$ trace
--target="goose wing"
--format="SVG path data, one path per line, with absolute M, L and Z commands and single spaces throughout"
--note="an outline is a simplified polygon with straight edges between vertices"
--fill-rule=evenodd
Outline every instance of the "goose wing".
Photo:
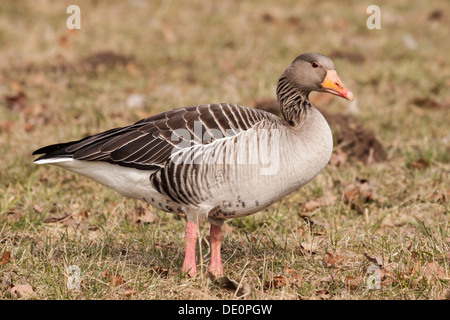
M 44 154 L 34 161 L 48 159 L 70 158 L 88 161 L 103 161 L 127 167 L 131 167 L 143 170 L 149 170 L 162 168 L 171 155 L 186 148 L 190 148 L 196 144 L 202 145 L 211 143 L 217 140 L 236 135 L 251 128 L 256 124 L 264 120 L 279 122 L 281 119 L 267 112 L 237 105 L 225 104 L 210 104 L 193 106 L 171 110 L 143 119 L 132 125 L 113 129 L 76 141 L 48 146 L 37 150 L 32 154 Z

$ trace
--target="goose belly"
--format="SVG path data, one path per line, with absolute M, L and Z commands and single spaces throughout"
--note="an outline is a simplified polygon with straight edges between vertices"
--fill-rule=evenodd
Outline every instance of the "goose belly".
M 210 207 L 216 208 L 209 213 L 212 218 L 232 218 L 244 216 L 255 213 L 262 210 L 300 188 L 314 178 L 320 171 L 320 169 L 310 168 L 303 170 L 301 175 L 292 174 L 290 170 L 272 174 L 261 174 L 261 168 L 249 168 L 247 165 L 245 168 L 232 167 L 225 175 L 216 175 L 214 179 L 210 179 L 208 186 L 208 190 L 210 202 Z M 230 179 L 230 175 L 234 176 Z M 214 181 L 213 185 L 210 181 Z
M 172 200 L 168 197 L 156 191 L 150 182 L 149 178 L 153 171 L 140 170 L 116 165 L 105 162 L 87 161 L 72 159 L 68 161 L 58 162 L 54 164 L 67 170 L 80 174 L 116 191 L 122 196 L 142 200 L 159 209 L 170 212 L 183 212 L 182 206 Z

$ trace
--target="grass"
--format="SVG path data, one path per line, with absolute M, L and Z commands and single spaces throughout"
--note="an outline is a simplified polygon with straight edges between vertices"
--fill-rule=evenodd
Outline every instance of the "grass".
M 11 285 L 30 284 L 37 299 L 235 299 L 235 290 L 223 289 L 205 276 L 209 258 L 206 224 L 202 226 L 202 262 L 199 278 L 187 279 L 180 272 L 184 254 L 184 218 L 155 210 L 153 223 L 136 223 L 137 207 L 151 213 L 151 208 L 132 200 L 126 200 L 92 181 L 55 167 L 33 165 L 31 152 L 44 145 L 77 139 L 86 135 L 129 124 L 145 116 L 176 107 L 213 102 L 229 102 L 252 106 L 256 98 L 273 97 L 277 79 L 286 66 L 301 52 L 315 51 L 332 56 L 341 79 L 357 97 L 358 119 L 379 138 L 387 151 L 388 160 L 366 166 L 351 159 L 341 168 L 329 166 L 311 183 L 260 213 L 245 218 L 228 221 L 222 252 L 226 276 L 250 287 L 247 298 L 258 299 L 442 299 L 449 296 L 450 259 L 449 202 L 449 177 L 450 131 L 448 127 L 450 72 L 447 61 L 449 5 L 441 1 L 416 2 L 406 1 L 381 1 L 382 25 L 381 30 L 367 30 L 366 3 L 350 0 L 343 11 L 332 1 L 225 2 L 129 1 L 80 3 L 82 14 L 81 31 L 69 32 L 66 28 L 66 8 L 74 1 L 6 2 L 0 9 L 0 98 L 0 153 L 0 255 L 7 250 L 11 253 L 10 261 L 0 265 L 0 299 L 13 299 Z M 345 198 L 349 186 L 363 187 L 362 178 L 371 189 L 373 200 L 352 202 Z M 369 290 L 366 284 L 368 267 L 379 262 L 382 282 L 380 290 Z M 81 269 L 81 288 L 69 291 L 66 284 L 71 264 Z M 328 195 L 334 196 L 335 200 L 310 212 L 304 211 L 304 204 Z M 348 103 L 338 98 L 329 100 L 326 109 L 331 112 L 347 113 Z M 96 64 L 92 58 L 96 53 L 107 51 L 118 55 L 110 63 Z M 126 101 L 133 93 L 144 96 L 142 104 L 134 108 Z M 412 35 L 418 47 L 413 50 L 403 44 L 405 35 Z M 18 98 L 20 92 L 27 94 L 23 101 Z

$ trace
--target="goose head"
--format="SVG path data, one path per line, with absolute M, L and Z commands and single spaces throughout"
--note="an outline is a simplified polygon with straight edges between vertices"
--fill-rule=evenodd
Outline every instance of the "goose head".
M 296 58 L 292 63 L 285 71 L 282 76 L 282 77 L 296 87 L 295 88 L 301 92 L 303 96 L 307 97 L 311 91 L 326 92 L 342 97 L 349 100 L 353 100 L 353 93 L 347 89 L 337 75 L 333 62 L 329 57 L 316 53 L 304 53 Z

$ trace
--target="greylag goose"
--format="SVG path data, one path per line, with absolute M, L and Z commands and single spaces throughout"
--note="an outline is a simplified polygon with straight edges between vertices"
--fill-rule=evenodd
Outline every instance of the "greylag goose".
M 207 219 L 210 223 L 210 242 L 211 256 L 209 271 L 216 276 L 224 274 L 221 259 L 222 225 L 225 219 L 241 217 L 258 212 L 298 189 L 314 178 L 327 164 L 332 153 L 333 141 L 329 126 L 319 111 L 310 103 L 308 96 L 311 91 L 327 92 L 351 100 L 354 95 L 342 84 L 329 57 L 316 53 L 305 53 L 296 58 L 279 79 L 276 93 L 284 119 L 264 111 L 226 103 L 198 105 L 175 109 L 157 114 L 125 127 L 116 128 L 75 141 L 47 146 L 37 150 L 32 154 L 44 154 L 33 161 L 37 164 L 52 164 L 85 176 L 113 189 L 124 196 L 142 200 L 163 211 L 185 213 L 187 220 L 185 235 L 185 256 L 182 271 L 191 276 L 195 276 L 197 272 L 195 254 L 199 223 Z

